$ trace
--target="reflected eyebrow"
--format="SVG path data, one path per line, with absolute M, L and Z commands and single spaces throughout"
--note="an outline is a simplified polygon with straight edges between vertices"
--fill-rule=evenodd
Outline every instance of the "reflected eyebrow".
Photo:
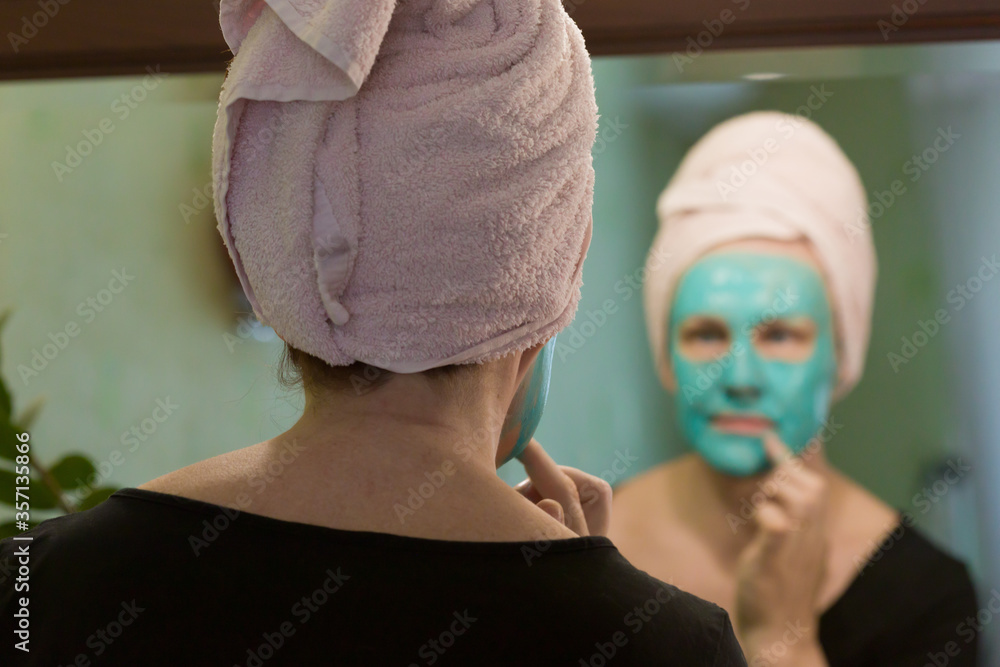
M 784 317 L 780 316 L 768 322 L 764 322 L 763 318 L 754 324 L 755 327 L 762 326 L 777 326 L 800 327 L 808 327 L 813 328 L 817 326 L 815 321 L 811 316 L 799 314 L 788 317 Z
M 720 317 L 709 315 L 692 315 L 681 322 L 680 327 L 683 330 L 707 326 L 713 326 L 728 330 L 728 323 Z
M 711 336 L 729 340 L 733 335 L 728 324 L 720 318 L 708 316 L 694 316 L 687 319 L 681 323 L 676 332 L 678 340 L 685 340 L 689 341 L 695 338 L 703 336 Z
M 818 326 L 813 318 L 807 315 L 799 314 L 789 316 L 781 316 L 781 315 L 769 322 L 763 322 L 764 314 L 752 322 L 747 322 L 742 326 L 741 330 L 744 335 L 756 335 L 756 332 L 770 328 L 779 327 L 798 329 L 807 328 L 812 331 L 818 330 Z

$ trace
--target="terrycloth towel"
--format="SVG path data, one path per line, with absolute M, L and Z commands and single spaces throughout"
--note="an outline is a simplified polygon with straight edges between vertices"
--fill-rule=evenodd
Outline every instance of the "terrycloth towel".
M 868 219 L 865 190 L 856 169 L 833 139 L 813 122 L 804 118 L 771 111 L 750 113 L 725 121 L 706 134 L 690 149 L 656 205 L 661 226 L 649 252 L 644 299 L 648 331 L 656 366 L 665 383 L 670 374 L 666 335 L 673 289 L 680 277 L 699 257 L 718 245 L 746 238 L 764 238 L 781 240 L 808 239 L 818 254 L 830 289 L 840 355 L 839 380 L 834 395 L 839 398 L 847 394 L 861 377 L 868 345 L 877 269 L 876 256 Z
M 572 321 L 580 295 L 582 264 L 591 238 L 593 177 L 590 151 L 598 129 L 593 80 L 581 33 L 556 0 L 221 0 L 220 22 L 234 57 L 222 90 L 213 144 L 215 207 L 219 228 L 256 316 L 293 346 L 338 366 L 362 361 L 396 372 L 416 372 L 443 365 L 487 361 L 544 341 Z

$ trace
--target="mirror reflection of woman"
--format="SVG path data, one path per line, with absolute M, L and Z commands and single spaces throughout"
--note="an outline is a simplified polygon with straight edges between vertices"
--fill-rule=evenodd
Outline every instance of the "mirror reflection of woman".
M 866 197 L 859 175 L 835 142 L 811 121 L 774 112 L 756 112 L 726 121 L 693 146 L 657 204 L 661 227 L 651 249 L 645 303 L 656 371 L 672 398 L 684 438 L 694 451 L 643 473 L 615 490 L 611 538 L 635 566 L 722 606 L 730 613 L 749 665 L 813 665 L 925 665 L 931 655 L 944 655 L 949 666 L 976 664 L 977 638 L 956 630 L 978 607 L 966 567 L 912 528 L 912 516 L 891 507 L 829 465 L 824 450 L 843 426 L 830 412 L 831 404 L 846 395 L 861 377 L 868 341 L 876 275 L 874 246 L 865 214 Z

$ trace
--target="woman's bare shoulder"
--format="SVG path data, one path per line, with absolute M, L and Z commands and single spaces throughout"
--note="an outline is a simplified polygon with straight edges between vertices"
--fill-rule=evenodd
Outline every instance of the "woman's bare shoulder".
M 879 535 L 886 534 L 895 528 L 900 519 L 899 512 L 870 491 L 842 473 L 834 472 L 832 480 L 836 488 L 837 500 L 835 507 L 837 524 L 845 534 L 849 534 L 865 542 L 873 538 L 877 543 Z
M 614 487 L 612 506 L 612 539 L 626 544 L 635 539 L 646 539 L 653 527 L 660 531 L 673 525 L 675 521 L 670 503 L 669 492 L 686 467 L 685 456 L 655 466 L 637 475 Z
M 656 496 L 662 496 L 665 488 L 670 488 L 672 483 L 689 465 L 688 456 L 683 456 L 655 466 L 630 478 L 619 484 L 614 486 L 614 504 L 624 506 L 638 502 L 645 502 Z
M 225 453 L 184 467 L 156 478 L 137 487 L 146 490 L 189 498 L 224 506 L 235 506 L 235 499 L 246 486 L 247 460 L 252 457 L 251 447 L 236 451 Z

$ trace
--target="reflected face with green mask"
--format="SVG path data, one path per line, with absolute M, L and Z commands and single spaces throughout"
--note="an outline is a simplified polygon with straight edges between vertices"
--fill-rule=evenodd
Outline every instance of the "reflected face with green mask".
M 669 356 L 673 373 L 678 416 L 686 439 L 713 468 L 733 476 L 749 476 L 766 471 L 770 466 L 762 444 L 762 433 L 771 428 L 795 453 L 802 451 L 827 418 L 837 374 L 832 312 L 822 276 L 805 253 L 780 253 L 745 250 L 755 246 L 743 244 L 704 256 L 685 273 L 677 286 L 670 313 Z

